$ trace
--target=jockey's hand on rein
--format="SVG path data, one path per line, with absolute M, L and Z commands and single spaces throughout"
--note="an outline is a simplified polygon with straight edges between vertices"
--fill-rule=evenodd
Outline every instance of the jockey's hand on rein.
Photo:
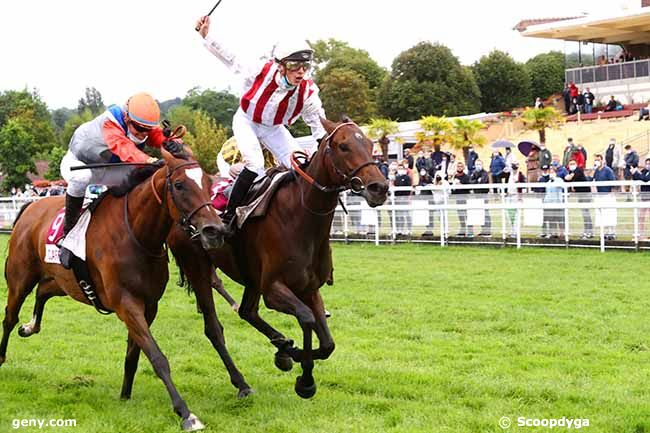
M 182 141 L 175 139 L 173 140 L 169 140 L 163 143 L 163 148 L 168 152 L 172 154 L 172 155 L 180 153 L 183 151 L 183 145 Z

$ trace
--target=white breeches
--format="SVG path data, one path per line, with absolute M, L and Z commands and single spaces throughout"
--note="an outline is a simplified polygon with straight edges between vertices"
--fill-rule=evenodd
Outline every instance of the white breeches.
M 90 184 L 99 184 L 108 186 L 109 187 L 119 185 L 126 179 L 128 175 L 135 167 L 131 166 L 118 166 L 107 168 L 77 170 L 73 171 L 69 169 L 74 166 L 87 165 L 79 160 L 69 150 L 61 161 L 60 169 L 62 177 L 68 182 L 67 193 L 75 197 L 84 197 L 86 189 Z

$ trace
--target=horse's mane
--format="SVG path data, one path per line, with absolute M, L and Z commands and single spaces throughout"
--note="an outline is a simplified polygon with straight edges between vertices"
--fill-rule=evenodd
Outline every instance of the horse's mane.
M 160 167 L 151 165 L 137 168 L 131 172 L 123 182 L 118 186 L 112 187 L 107 190 L 109 194 L 115 197 L 122 197 L 146 180 L 150 178 Z

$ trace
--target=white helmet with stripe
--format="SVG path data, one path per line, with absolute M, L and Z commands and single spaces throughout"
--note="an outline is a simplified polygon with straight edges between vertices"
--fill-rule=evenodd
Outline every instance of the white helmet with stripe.
M 313 60 L 313 50 L 306 41 L 296 41 L 288 43 L 281 42 L 275 44 L 271 55 L 278 63 L 290 60 L 295 61 L 309 62 Z

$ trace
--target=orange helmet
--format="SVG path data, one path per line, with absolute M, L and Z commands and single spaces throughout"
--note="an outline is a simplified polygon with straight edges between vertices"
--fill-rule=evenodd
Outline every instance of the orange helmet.
M 160 120 L 160 110 L 157 103 L 151 95 L 141 92 L 132 96 L 127 100 L 126 109 L 127 114 L 131 120 L 146 127 L 153 127 L 158 125 Z

